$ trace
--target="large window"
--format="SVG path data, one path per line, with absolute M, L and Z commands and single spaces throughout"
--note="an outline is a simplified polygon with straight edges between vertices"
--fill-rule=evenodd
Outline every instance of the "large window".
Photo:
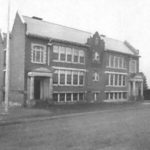
M 127 98 L 127 92 L 125 91 L 117 91 L 115 92 L 106 92 L 106 100 L 126 100 Z
M 32 44 L 31 57 L 31 61 L 32 63 L 36 63 L 45 64 L 46 62 L 46 47 L 42 45 L 36 44 Z
M 83 74 L 86 74 L 82 71 L 78 71 L 64 70 L 55 70 L 53 76 L 53 84 L 56 85 L 65 85 L 69 86 L 67 85 L 76 86 L 83 86 L 84 84 L 84 79 L 85 75 Z
M 118 56 L 109 55 L 108 60 L 107 67 L 119 69 L 126 69 L 126 61 L 124 57 Z
M 53 48 L 53 57 L 54 59 L 52 60 L 57 61 L 71 63 L 77 63 L 84 64 L 85 62 L 85 54 L 84 50 L 83 50 L 76 48 L 71 48 L 63 46 L 58 46 L 54 45 Z
M 74 92 L 70 93 L 72 92 L 68 93 L 62 92 L 64 93 L 53 93 L 53 101 L 56 102 L 64 102 L 62 103 L 67 102 L 69 103 L 70 102 L 84 101 L 84 94 L 86 93 L 80 92 L 72 93 Z
M 108 73 L 107 78 L 108 82 L 107 80 L 107 85 L 110 86 L 120 86 L 118 87 L 122 86 L 126 86 L 126 81 L 127 83 L 126 79 L 126 75 L 122 74 L 120 74 Z

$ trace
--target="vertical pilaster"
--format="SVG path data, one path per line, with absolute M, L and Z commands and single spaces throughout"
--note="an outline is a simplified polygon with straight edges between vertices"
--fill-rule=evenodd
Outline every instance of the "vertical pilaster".
M 30 79 L 30 99 L 34 99 L 34 76 L 31 76 Z
M 49 82 L 49 98 L 51 99 L 52 98 L 53 90 L 53 81 L 52 77 L 50 77 Z

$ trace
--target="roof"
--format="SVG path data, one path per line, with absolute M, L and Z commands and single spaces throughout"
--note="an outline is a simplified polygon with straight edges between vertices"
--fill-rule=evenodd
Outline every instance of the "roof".
M 134 53 L 123 41 L 116 40 L 111 38 L 106 37 L 102 37 L 103 41 L 104 39 L 105 45 L 105 50 L 109 50 L 123 53 L 128 54 L 135 55 L 135 51 Z
M 48 22 L 41 20 L 30 18 L 32 17 L 23 16 L 24 21 L 27 23 L 27 34 L 31 35 L 42 36 L 42 37 L 58 39 L 68 41 L 84 44 L 86 43 L 88 38 L 92 35 L 91 33 L 75 29 L 71 28 L 56 24 Z
M 27 25 L 27 33 L 25 34 L 30 35 L 40 37 L 57 39 L 65 41 L 73 42 L 81 44 L 83 44 L 87 43 L 87 39 L 94 35 L 92 35 L 90 32 L 88 32 L 72 28 L 64 26 L 49 22 L 41 20 L 42 19 L 35 19 L 31 17 L 23 16 L 22 15 L 23 23 L 25 22 Z M 132 46 L 130 45 L 125 43 L 125 42 L 117 40 L 103 36 L 100 37 L 104 40 L 105 46 L 105 50 L 109 50 L 117 52 L 119 52 L 132 55 L 138 55 L 136 48 L 134 51 Z

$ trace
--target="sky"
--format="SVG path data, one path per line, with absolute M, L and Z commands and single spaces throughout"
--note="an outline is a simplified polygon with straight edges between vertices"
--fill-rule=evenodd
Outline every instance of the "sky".
M 15 17 L 16 11 L 19 11 L 22 15 L 31 16 L 37 16 L 43 18 L 44 20 L 78 29 L 86 31 L 93 33 L 96 31 L 109 37 L 123 41 L 126 40 L 134 47 L 140 51 L 140 71 L 144 73 L 146 76 L 149 87 L 150 87 L 150 0 L 11 0 L 10 31 Z M 8 0 L 0 0 L 0 29 L 5 32 L 7 28 L 7 10 Z

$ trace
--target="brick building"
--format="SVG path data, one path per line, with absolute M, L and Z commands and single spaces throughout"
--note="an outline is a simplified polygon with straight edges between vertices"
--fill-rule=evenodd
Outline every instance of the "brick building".
M 143 95 L 143 80 L 142 76 L 139 72 L 139 52 L 128 43 L 112 39 L 98 33 L 93 34 L 83 31 L 67 27 L 44 21 L 40 18 L 36 17 L 32 17 L 22 16 L 17 12 L 10 38 L 10 88 L 10 100 L 21 103 L 25 100 L 29 101 L 33 99 L 38 100 L 48 100 L 52 103 L 90 102 L 113 101 L 122 101 L 142 99 Z M 3 88 L 5 85 L 1 85 Z

